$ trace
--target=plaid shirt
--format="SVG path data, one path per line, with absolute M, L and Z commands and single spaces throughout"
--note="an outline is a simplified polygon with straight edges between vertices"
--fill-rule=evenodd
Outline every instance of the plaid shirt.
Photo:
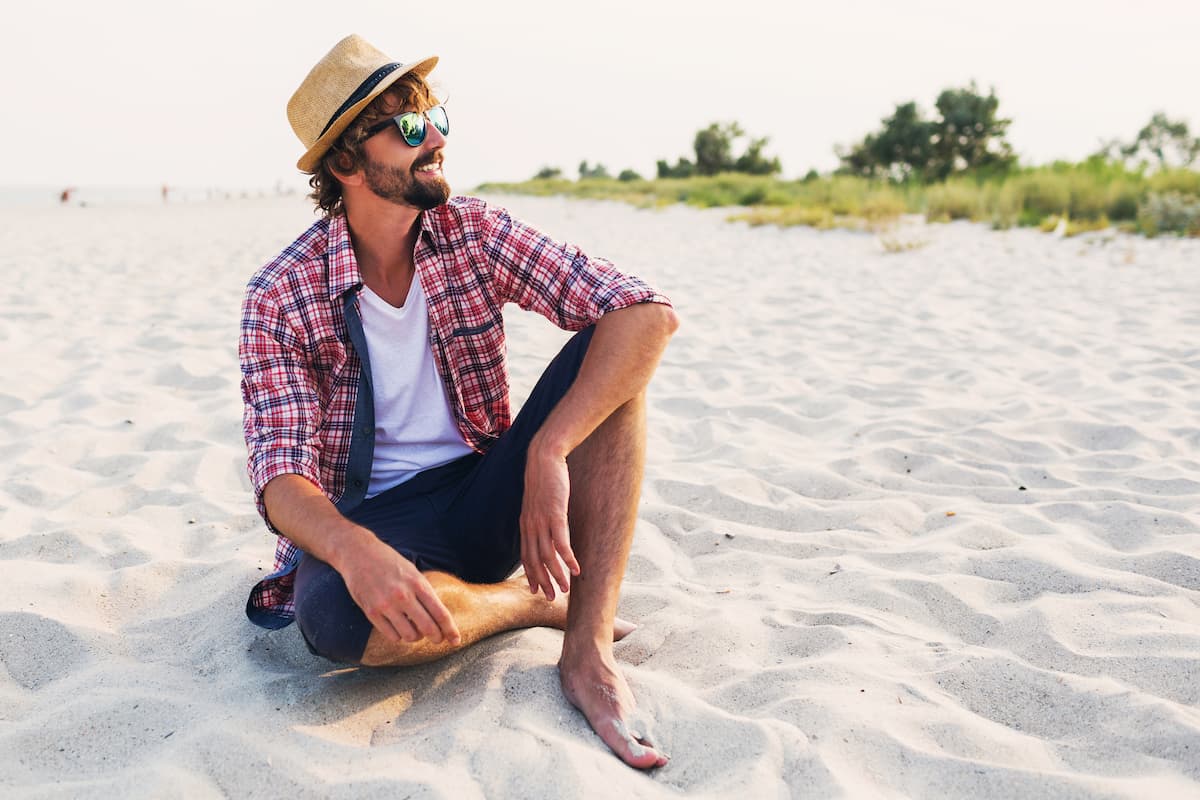
M 544 315 L 561 329 L 576 331 L 596 322 L 604 313 L 647 301 L 669 305 L 668 299 L 637 278 L 621 274 L 606 260 L 589 257 L 572 245 L 557 242 L 476 198 L 456 197 L 444 205 L 421 214 L 414 258 L 428 302 L 432 352 L 462 437 L 475 451 L 484 452 L 512 424 L 501 307 L 509 301 Z M 243 305 L 239 351 L 249 472 L 258 510 L 272 532 L 279 534 L 268 518 L 263 501 L 264 486 L 279 474 L 298 474 L 317 485 L 335 505 L 350 495 L 346 484 L 363 366 L 352 343 L 344 304 L 351 292 L 355 309 L 362 283 L 344 214 L 317 222 L 250 280 Z M 293 582 L 301 552 L 289 539 L 278 535 L 274 573 L 253 587 L 246 612 L 255 623 L 270 628 L 284 627 L 294 619 Z

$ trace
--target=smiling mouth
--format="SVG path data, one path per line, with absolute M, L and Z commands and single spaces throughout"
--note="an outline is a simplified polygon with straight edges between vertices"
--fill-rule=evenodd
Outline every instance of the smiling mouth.
M 437 161 L 420 167 L 413 170 L 419 173 L 432 174 L 441 173 L 441 161 Z

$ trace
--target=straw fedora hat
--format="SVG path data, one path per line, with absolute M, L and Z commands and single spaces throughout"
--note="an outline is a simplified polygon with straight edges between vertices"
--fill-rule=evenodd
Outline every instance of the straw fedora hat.
M 439 61 L 436 56 L 405 63 L 395 61 L 357 35 L 352 34 L 338 42 L 312 69 L 288 102 L 287 113 L 292 129 L 307 150 L 297 163 L 298 168 L 307 173 L 313 173 L 323 154 L 370 102 L 404 74 L 414 73 L 424 79 Z

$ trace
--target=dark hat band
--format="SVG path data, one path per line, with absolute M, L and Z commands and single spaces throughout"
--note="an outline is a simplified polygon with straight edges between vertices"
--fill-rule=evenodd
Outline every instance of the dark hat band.
M 381 67 L 369 76 L 335 112 L 319 134 L 323 136 L 336 121 L 350 108 L 365 98 L 378 84 L 382 79 L 403 65 L 397 62 L 393 62 Z

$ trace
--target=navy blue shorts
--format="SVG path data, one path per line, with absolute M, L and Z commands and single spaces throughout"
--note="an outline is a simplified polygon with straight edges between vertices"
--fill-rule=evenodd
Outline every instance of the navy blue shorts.
M 360 504 L 346 517 L 369 529 L 423 571 L 444 571 L 472 583 L 494 583 L 508 578 L 520 563 L 520 516 L 523 496 L 525 455 L 530 441 L 576 377 L 594 330 L 591 326 L 574 335 L 546 369 L 512 425 L 484 455 L 472 454 L 421 474 Z M 341 575 L 324 562 L 305 554 L 297 567 L 295 583 L 296 621 L 311 651 L 336 662 L 360 663 L 372 626 L 350 596 Z

